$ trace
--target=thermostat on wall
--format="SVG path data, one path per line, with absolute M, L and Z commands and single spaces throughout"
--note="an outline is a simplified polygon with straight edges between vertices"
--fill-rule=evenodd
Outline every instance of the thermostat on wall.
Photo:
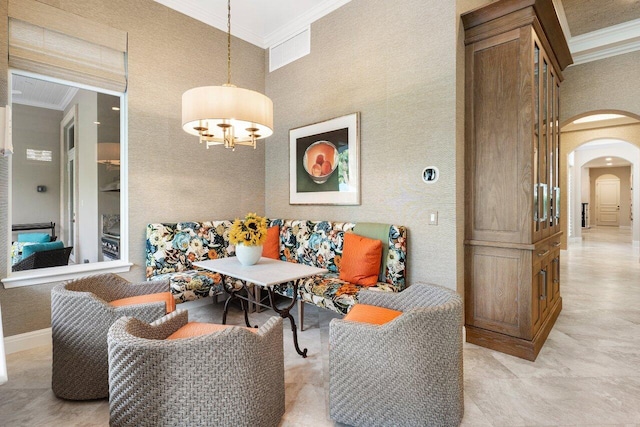
M 439 171 L 437 167 L 433 166 L 429 166 L 424 169 L 422 173 L 422 178 L 424 182 L 428 184 L 432 184 L 438 181 L 439 177 Z

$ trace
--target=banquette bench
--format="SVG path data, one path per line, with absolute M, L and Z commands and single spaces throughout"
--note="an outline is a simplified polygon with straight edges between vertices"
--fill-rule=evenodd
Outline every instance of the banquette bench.
M 399 292 L 406 288 L 407 229 L 403 225 L 279 219 L 268 219 L 268 228 L 277 227 L 279 260 L 305 264 L 327 269 L 328 273 L 304 279 L 299 285 L 300 300 L 345 315 L 357 301 L 359 291 L 364 288 L 380 291 Z M 170 287 L 178 303 L 215 295 L 223 292 L 221 275 L 194 267 L 193 262 L 235 255 L 235 247 L 229 241 L 229 233 L 233 220 L 199 222 L 159 223 L 148 224 L 146 240 L 146 275 L 148 280 L 170 280 Z M 380 271 L 375 284 L 367 286 L 340 279 L 340 269 L 342 264 L 345 236 L 349 232 L 383 242 Z M 280 295 L 293 297 L 293 288 L 291 284 L 276 285 L 275 291 Z M 303 306 L 302 302 L 299 306 L 299 323 L 302 329 Z M 231 282 L 226 286 L 236 286 Z

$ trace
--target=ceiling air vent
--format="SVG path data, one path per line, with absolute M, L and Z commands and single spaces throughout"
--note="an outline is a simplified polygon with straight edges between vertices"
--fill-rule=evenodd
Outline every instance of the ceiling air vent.
M 270 47 L 269 52 L 269 71 L 271 72 L 304 56 L 308 55 L 310 52 L 310 27 L 307 28 L 289 38 L 282 42 Z

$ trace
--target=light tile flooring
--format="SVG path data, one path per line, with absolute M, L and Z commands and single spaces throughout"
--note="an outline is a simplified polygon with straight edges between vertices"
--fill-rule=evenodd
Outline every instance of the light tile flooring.
M 640 268 L 638 249 L 632 249 L 630 231 L 602 228 L 585 231 L 582 243 L 573 244 L 562 255 L 562 282 L 563 310 L 536 362 L 530 362 L 465 343 L 465 409 L 464 426 L 640 426 Z M 50 390 L 51 348 L 45 347 L 8 355 L 9 382 L 0 387 L 0 426 L 108 426 L 108 404 L 106 400 L 91 402 L 68 402 L 56 399 Z M 300 334 L 301 345 L 309 348 L 309 358 L 301 359 L 292 349 L 290 328 L 285 323 L 286 411 L 281 426 L 334 426 L 328 415 L 328 325 L 334 314 L 308 306 L 305 311 L 307 330 Z M 222 304 L 189 309 L 191 318 L 202 321 L 219 321 Z M 269 317 L 269 311 L 251 316 L 257 322 Z M 235 311 L 229 322 L 242 324 L 240 314 Z

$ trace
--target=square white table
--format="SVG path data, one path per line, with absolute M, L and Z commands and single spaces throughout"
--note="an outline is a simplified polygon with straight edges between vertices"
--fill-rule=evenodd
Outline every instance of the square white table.
M 256 264 L 249 266 L 243 266 L 235 256 L 210 260 L 194 262 L 194 266 L 216 272 L 222 275 L 241 280 L 247 295 L 241 295 L 240 290 L 228 289 L 223 276 L 223 287 L 230 296 L 225 304 L 222 323 L 225 324 L 229 302 L 235 299 L 240 299 L 247 327 L 251 327 L 248 318 L 248 303 L 253 303 L 259 306 L 271 308 L 282 317 L 290 319 L 295 349 L 302 357 L 306 357 L 307 349 L 300 350 L 297 339 L 297 333 L 295 321 L 290 311 L 294 306 L 297 299 L 298 280 L 315 275 L 325 273 L 329 270 L 301 264 L 261 257 Z M 286 307 L 279 308 L 275 303 L 274 285 L 280 284 L 293 282 L 294 289 L 292 303 Z M 269 295 L 270 305 L 265 305 L 251 294 L 247 286 L 248 282 L 266 289 Z

